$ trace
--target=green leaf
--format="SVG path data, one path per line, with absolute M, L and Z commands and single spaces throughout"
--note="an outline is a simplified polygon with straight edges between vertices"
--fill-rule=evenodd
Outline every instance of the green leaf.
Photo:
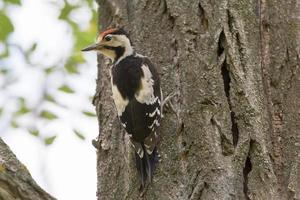
M 0 107 L 0 118 L 3 113 L 3 109 L 4 111 L 3 107 Z
M 30 59 L 31 54 L 34 52 L 37 46 L 37 43 L 33 43 L 29 49 L 25 50 L 24 55 L 27 61 L 31 60 Z
M 8 73 L 9 70 L 4 68 L 2 69 L 0 69 L 0 74 L 4 74 L 4 75 Z
M 19 127 L 18 123 L 14 120 L 12 121 L 11 122 L 11 127 L 14 128 L 18 128 Z
M 29 51 L 31 52 L 35 51 L 36 47 L 37 47 L 37 43 L 35 41 L 30 48 Z
M 29 129 L 28 128 L 28 132 L 32 135 L 36 137 L 40 136 L 39 135 L 39 131 L 37 129 L 33 128 Z
M 92 117 L 96 117 L 97 115 L 95 113 L 87 111 L 83 111 L 82 113 L 87 116 Z
M 29 110 L 31 109 L 26 108 L 28 107 L 23 106 L 21 107 L 20 107 L 18 111 L 17 110 L 16 115 L 19 115 L 17 116 L 22 115 L 23 115 L 31 111 Z
M 23 97 L 19 97 L 18 100 L 20 104 L 21 105 L 25 105 L 25 98 Z
M 56 101 L 53 96 L 49 95 L 51 94 L 46 94 L 45 97 L 46 101 L 53 102 L 51 103 L 56 103 Z
M 44 139 L 45 146 L 46 144 L 47 146 L 52 144 L 56 138 L 57 137 L 55 134 L 54 136 L 48 137 Z
M 44 70 L 46 74 L 50 74 L 55 70 L 55 66 L 51 66 L 53 67 L 48 67 L 44 69 Z
M 75 51 L 79 51 L 83 48 L 91 44 L 91 42 L 95 36 L 96 32 L 92 31 L 86 32 L 78 31 L 74 31 L 74 35 L 76 40 L 75 43 Z M 95 29 L 90 29 L 93 30 Z
M 71 55 L 68 59 L 65 65 L 65 69 L 66 69 L 68 73 L 73 74 L 78 74 L 78 64 L 84 63 L 85 61 L 83 56 L 82 53 L 75 53 Z
M 93 2 L 94 4 L 94 0 L 87 0 L 87 2 L 90 8 L 92 8 Z
M 74 11 L 74 9 L 78 7 L 76 6 L 71 5 L 65 1 L 65 6 L 64 6 L 62 10 L 61 8 L 61 12 L 58 18 L 64 20 L 68 19 L 69 15 L 73 9 Z
M 65 85 L 62 86 L 58 88 L 58 89 L 63 92 L 68 93 L 74 93 L 74 92 L 69 86 Z
M 9 50 L 8 45 L 5 41 L 3 44 L 4 45 L 4 49 L 0 54 L 0 59 L 3 58 L 7 58 L 10 54 Z M 0 68 L 0 74 L 2 70 Z
M 19 0 L 4 0 L 4 2 L 18 5 L 21 5 L 21 1 Z
M 30 110 L 26 105 L 25 99 L 22 97 L 21 97 L 17 100 L 19 100 L 19 105 L 20 103 L 19 110 L 15 113 L 17 116 L 26 114 L 26 113 L 30 112 Z
M 46 110 L 44 110 L 40 113 L 40 117 L 50 120 L 53 120 L 57 118 L 57 116 L 51 112 Z
M 74 129 L 75 130 L 73 130 L 75 134 L 79 139 L 84 140 L 86 139 L 84 135 L 80 132 L 79 131 Z
M 71 57 L 70 55 L 69 62 L 70 62 L 75 65 L 77 64 L 84 63 L 84 61 L 85 61 L 82 53 L 77 53 L 73 54 Z
M 14 29 L 13 25 L 11 21 L 4 12 L 0 12 L 0 41 L 5 41 L 10 33 L 14 31 Z
M 70 57 L 70 60 L 65 64 L 65 68 L 69 74 L 78 74 L 78 68 L 76 64 L 77 63 L 74 63 L 71 59 Z

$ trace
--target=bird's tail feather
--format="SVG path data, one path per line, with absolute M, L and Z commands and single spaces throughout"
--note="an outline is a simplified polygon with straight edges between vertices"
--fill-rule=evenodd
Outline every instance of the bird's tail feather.
M 146 150 L 143 144 L 142 145 L 144 153 L 143 157 L 141 159 L 140 156 L 136 153 L 135 152 L 136 162 L 136 167 L 140 176 L 141 180 L 141 185 L 143 189 L 145 185 L 148 178 L 149 183 L 153 181 L 152 180 L 155 168 L 158 161 L 158 153 L 156 147 L 154 149 L 152 153 L 152 154 L 149 155 Z

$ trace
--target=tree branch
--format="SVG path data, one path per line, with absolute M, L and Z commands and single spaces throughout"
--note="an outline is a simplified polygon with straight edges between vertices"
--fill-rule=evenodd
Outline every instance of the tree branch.
M 15 199 L 30 200 L 34 199 L 37 200 L 54 200 L 55 198 L 51 196 L 46 192 L 34 181 L 26 167 L 19 161 L 7 145 L 3 141 L 0 137 L 0 200 L 17 200 Z

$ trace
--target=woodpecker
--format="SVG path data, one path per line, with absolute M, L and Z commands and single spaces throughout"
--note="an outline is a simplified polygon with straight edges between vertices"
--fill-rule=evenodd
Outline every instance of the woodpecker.
M 130 138 L 131 143 L 135 151 L 136 162 L 136 166 L 141 179 L 141 188 L 145 187 L 146 181 L 151 182 L 158 158 L 157 148 L 158 138 L 158 134 L 157 129 L 160 123 L 162 112 L 161 108 L 162 94 L 160 86 L 160 82 L 159 75 L 155 67 L 147 57 L 135 52 L 131 41 L 127 32 L 120 28 L 111 28 L 104 31 L 98 35 L 96 44 L 90 45 L 81 51 L 97 51 L 112 60 L 112 66 L 110 70 L 112 94 L 117 113 L 122 125 L 125 129 Z

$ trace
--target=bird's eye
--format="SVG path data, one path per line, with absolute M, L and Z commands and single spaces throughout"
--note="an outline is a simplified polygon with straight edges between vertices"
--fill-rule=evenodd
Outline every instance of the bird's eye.
M 107 41 L 111 41 L 112 37 L 113 36 L 108 35 L 107 37 L 106 35 L 104 39 Z

